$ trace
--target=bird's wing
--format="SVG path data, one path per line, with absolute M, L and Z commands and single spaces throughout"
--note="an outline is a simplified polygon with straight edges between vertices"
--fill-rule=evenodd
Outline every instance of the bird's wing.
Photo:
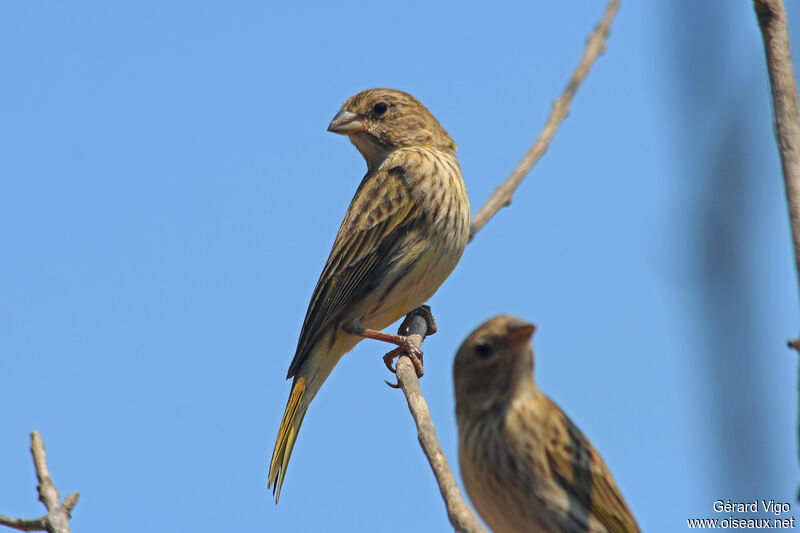
M 413 222 L 419 207 L 413 200 L 403 177 L 406 172 L 401 165 L 368 173 L 364 178 L 352 200 L 310 302 L 301 332 L 295 356 L 289 368 L 288 377 L 293 377 L 299 369 L 319 336 L 349 304 L 357 301 L 380 280 L 380 273 L 386 260 Z
M 640 530 L 605 463 L 589 441 L 556 404 L 550 401 L 552 405 L 550 422 L 552 438 L 547 440 L 546 449 L 549 465 L 560 485 L 577 500 L 584 509 L 606 527 L 609 533 L 636 533 Z M 582 512 L 577 512 L 576 520 L 585 520 Z

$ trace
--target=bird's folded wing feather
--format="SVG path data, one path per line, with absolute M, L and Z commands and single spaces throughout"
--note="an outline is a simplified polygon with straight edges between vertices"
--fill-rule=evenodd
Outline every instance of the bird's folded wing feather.
M 622 496 L 605 463 L 585 436 L 557 406 L 553 404 L 551 423 L 552 438 L 547 441 L 546 449 L 549 465 L 556 478 L 565 490 L 570 494 L 611 533 L 636 533 L 640 530 L 632 514 Z M 584 517 L 575 516 L 577 521 Z
M 329 257 L 315 289 L 305 318 L 296 353 L 288 372 L 288 377 L 294 376 L 321 334 L 341 312 L 360 298 L 379 281 L 380 273 L 390 251 L 398 244 L 399 238 L 413 220 L 417 209 L 403 178 L 404 172 L 402 167 L 397 166 L 386 170 L 380 169 L 365 176 L 352 201 L 338 233 Z

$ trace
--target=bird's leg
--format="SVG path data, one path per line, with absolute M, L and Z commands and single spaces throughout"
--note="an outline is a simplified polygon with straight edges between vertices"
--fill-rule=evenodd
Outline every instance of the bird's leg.
M 347 333 L 356 336 L 391 343 L 400 346 L 405 342 L 406 336 L 390 334 L 377 330 L 359 327 L 347 324 L 341 327 Z
M 422 377 L 424 373 L 423 368 L 423 351 L 413 343 L 407 335 L 395 335 L 376 330 L 357 327 L 350 325 L 345 325 L 341 328 L 348 334 L 395 344 L 399 347 L 391 351 L 384 356 L 384 363 L 393 372 L 397 371 L 392 365 L 393 360 L 403 354 L 407 355 L 413 364 L 418 378 Z

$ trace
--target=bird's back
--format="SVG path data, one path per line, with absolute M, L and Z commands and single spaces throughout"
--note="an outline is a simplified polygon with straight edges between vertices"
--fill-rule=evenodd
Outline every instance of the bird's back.
M 503 416 L 489 417 L 460 431 L 460 456 L 462 476 L 469 495 L 477 510 L 495 533 L 547 532 L 554 533 L 637 533 L 639 529 L 605 463 L 588 440 L 555 403 L 542 393 L 536 390 L 513 400 Z

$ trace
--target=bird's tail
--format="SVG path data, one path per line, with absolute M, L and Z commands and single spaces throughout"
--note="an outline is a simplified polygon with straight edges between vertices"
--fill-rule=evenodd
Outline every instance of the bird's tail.
M 281 489 L 285 476 L 288 463 L 309 403 L 302 401 L 307 392 L 305 377 L 298 377 L 294 382 L 280 426 L 270 465 L 268 477 L 268 488 L 273 488 L 276 504 L 280 496 Z

